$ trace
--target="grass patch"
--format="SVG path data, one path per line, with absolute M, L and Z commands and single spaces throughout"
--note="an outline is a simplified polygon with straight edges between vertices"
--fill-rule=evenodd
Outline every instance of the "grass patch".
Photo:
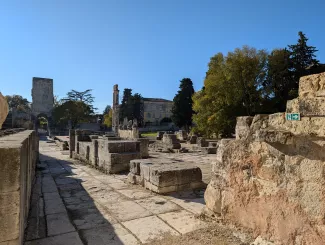
M 145 137 L 155 137 L 157 134 L 157 132 L 144 132 L 140 134 L 142 135 L 140 136 Z

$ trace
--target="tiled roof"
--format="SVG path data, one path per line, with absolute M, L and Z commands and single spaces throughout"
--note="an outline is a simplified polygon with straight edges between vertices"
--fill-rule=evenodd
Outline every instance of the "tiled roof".
M 144 101 L 157 102 L 172 102 L 172 101 L 160 98 L 143 98 Z

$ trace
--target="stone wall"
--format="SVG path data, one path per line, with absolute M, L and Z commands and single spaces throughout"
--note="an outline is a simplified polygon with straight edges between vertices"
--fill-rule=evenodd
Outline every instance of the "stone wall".
M 0 244 L 23 244 L 24 232 L 28 215 L 32 185 L 34 177 L 36 163 L 38 160 L 38 138 L 35 131 L 27 130 L 18 133 L 5 136 L 0 138 Z
M 138 128 L 131 128 L 133 129 L 128 130 L 130 129 L 126 129 L 124 130 L 118 129 L 118 136 L 124 139 L 135 139 L 139 138 L 139 132 Z
M 173 103 L 174 102 L 162 99 L 156 99 L 144 98 L 144 122 L 147 123 L 151 123 L 155 125 L 159 125 L 162 119 L 166 117 L 166 118 L 170 118 L 172 114 L 171 111 Z
M 213 163 L 212 178 L 205 193 L 205 199 L 208 210 L 217 214 L 226 222 L 251 230 L 256 237 L 260 236 L 277 244 L 286 244 L 299 245 L 308 244 L 319 245 L 324 244 L 325 236 L 325 146 L 325 115 L 322 111 L 325 103 L 317 103 L 324 94 L 325 74 L 319 74 L 300 78 L 299 98 L 288 103 L 287 112 L 301 112 L 301 121 L 287 121 L 283 112 L 270 115 L 257 115 L 253 117 L 241 117 L 237 119 L 236 134 L 236 140 L 221 140 L 218 151 L 217 160 Z M 304 103 L 308 99 L 308 106 Z
M 106 173 L 117 173 L 129 170 L 129 164 L 130 160 L 135 159 L 141 158 L 142 154 L 146 157 L 144 148 L 141 152 L 141 144 L 145 144 L 147 142 L 142 142 L 135 140 L 131 140 L 109 139 L 115 137 L 108 137 L 95 135 L 91 135 L 91 131 L 70 130 L 70 157 L 80 160 Z

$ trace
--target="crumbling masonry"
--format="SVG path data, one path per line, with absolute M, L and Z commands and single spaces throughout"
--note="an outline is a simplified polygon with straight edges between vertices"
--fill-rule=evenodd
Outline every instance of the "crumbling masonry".
M 325 118 L 325 72 L 300 78 L 299 89 L 299 97 L 287 102 L 287 113 L 300 113 L 302 119 L 298 121 L 287 121 L 284 113 L 278 113 L 270 115 L 257 115 L 253 117 L 237 117 L 236 140 L 222 140 L 218 150 L 218 161 L 213 163 L 213 176 L 205 193 L 206 206 L 208 210 L 221 216 L 225 222 L 250 229 L 255 236 L 259 236 L 276 244 L 286 244 L 299 245 L 306 244 L 321 245 L 325 243 Z

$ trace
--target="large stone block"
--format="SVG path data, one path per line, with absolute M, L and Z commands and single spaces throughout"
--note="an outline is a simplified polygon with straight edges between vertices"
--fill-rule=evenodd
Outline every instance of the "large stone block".
M 0 222 L 0 243 L 17 244 L 22 244 L 26 222 L 30 205 L 31 189 L 34 177 L 36 162 L 38 159 L 38 143 L 35 141 L 39 140 L 34 131 L 27 130 L 18 133 L 6 136 L 0 138 Z
M 6 99 L 5 98 L 1 93 L 0 91 L 0 130 L 2 127 L 2 125 L 5 120 L 6 120 L 9 110 L 8 104 Z
M 9 143 L 6 144 L 7 148 L 0 148 L 0 157 L 1 161 L 0 170 L 0 193 L 2 192 L 6 192 L 19 190 L 20 186 L 21 172 L 21 167 L 20 163 L 21 159 L 21 145 Z M 1 143 L 1 139 L 0 137 L 0 141 Z
M 236 128 L 235 127 L 236 135 L 236 139 L 244 139 L 248 137 L 250 132 L 250 127 L 252 123 L 253 119 L 254 118 L 250 116 L 247 116 L 243 117 L 237 117 Z
M 152 191 L 159 193 L 166 193 L 183 190 L 196 189 L 204 187 L 205 185 L 202 181 L 202 173 L 200 168 L 195 166 L 189 166 L 188 164 L 174 163 L 164 163 L 146 160 L 135 160 L 131 162 L 131 171 L 128 178 L 131 183 L 135 183 L 143 185 L 146 188 Z
M 104 167 L 106 172 L 111 174 L 113 173 L 117 173 L 125 171 L 129 171 L 130 165 L 129 167 L 129 162 L 134 159 L 140 158 L 140 153 L 138 152 L 134 152 L 132 153 L 119 153 L 121 154 L 114 153 L 110 154 L 110 160 L 109 160 L 107 165 L 105 166 Z
M 136 140 L 140 142 L 139 148 L 140 146 L 140 150 L 141 158 L 148 158 L 149 156 L 148 145 L 149 147 L 149 139 L 145 138 L 140 138 Z
M 319 73 L 321 74 L 317 74 L 301 77 L 299 81 L 299 98 L 305 98 L 320 97 L 324 97 L 325 95 L 325 73 Z
M 209 143 L 209 141 L 208 143 L 204 137 L 198 137 L 197 140 L 197 145 L 201 147 L 208 147 Z
M 0 193 L 0 215 L 1 219 L 0 226 L 0 241 L 7 241 L 17 239 L 19 239 L 20 233 L 20 220 L 19 216 L 20 204 L 20 191 L 16 191 L 14 192 L 4 193 Z

